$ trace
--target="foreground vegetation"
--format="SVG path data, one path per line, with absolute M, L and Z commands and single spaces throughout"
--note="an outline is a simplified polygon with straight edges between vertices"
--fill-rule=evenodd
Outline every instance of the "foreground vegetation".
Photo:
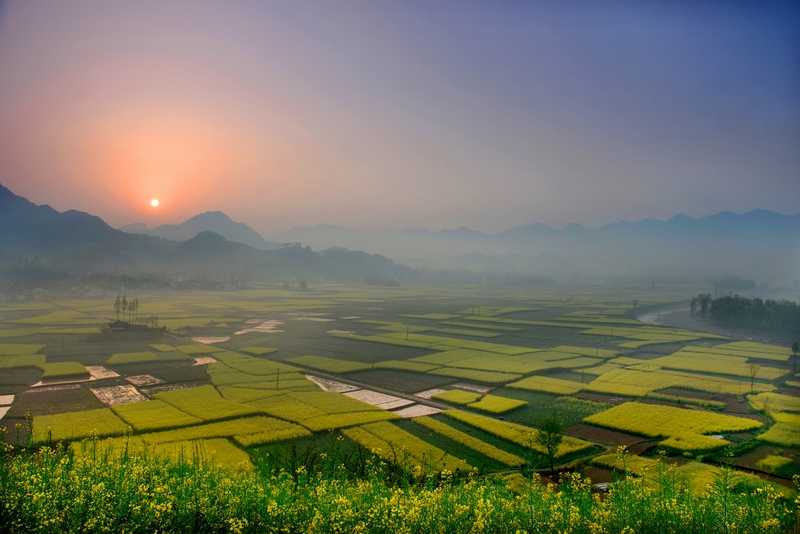
M 757 486 L 722 467 L 702 492 L 691 491 L 690 478 L 659 460 L 647 475 L 622 477 L 610 484 L 606 494 L 597 493 L 587 479 L 574 472 L 562 475 L 559 484 L 543 485 L 536 474 L 511 478 L 469 476 L 457 478 L 447 471 L 426 474 L 423 468 L 403 469 L 394 464 L 367 459 L 356 474 L 332 454 L 312 475 L 304 469 L 247 471 L 225 470 L 208 463 L 169 460 L 144 453 L 107 455 L 91 442 L 81 455 L 59 447 L 24 453 L 6 446 L 0 468 L 0 530 L 7 532 L 457 532 L 695 533 L 776 533 L 797 530 L 797 492 L 783 494 L 768 486 Z
M 645 296 L 640 288 L 587 287 L 583 296 L 519 292 L 519 287 L 443 287 L 359 288 L 333 285 L 299 291 L 268 286 L 244 291 L 138 295 L 144 308 L 169 329 L 159 337 L 63 332 L 108 317 L 110 301 L 16 302 L 0 315 L 0 421 L 11 430 L 2 438 L 19 449 L 0 449 L 0 531 L 177 532 L 185 531 L 440 532 L 779 532 L 795 530 L 797 494 L 788 488 L 800 470 L 800 382 L 790 348 L 639 322 L 629 316 Z M 689 298 L 695 287 L 660 293 L 651 288 L 653 299 Z M 617 446 L 628 446 L 635 454 L 615 455 Z

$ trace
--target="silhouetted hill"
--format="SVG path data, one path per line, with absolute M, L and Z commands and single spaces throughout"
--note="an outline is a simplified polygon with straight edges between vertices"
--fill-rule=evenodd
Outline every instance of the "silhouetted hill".
M 159 248 L 158 241 L 150 237 L 134 236 L 113 229 L 98 217 L 75 210 L 69 210 L 62 213 L 46 205 L 38 206 L 0 186 L 0 245 L 12 252 L 38 253 L 48 256 L 65 254 L 73 259 L 80 255 L 94 255 L 93 260 L 98 262 L 99 256 L 115 257 L 126 251 L 154 251 Z
M 278 277 L 336 277 L 352 280 L 360 280 L 368 276 L 417 278 L 417 271 L 397 264 L 385 257 L 340 249 L 329 250 L 318 253 L 307 247 L 286 247 L 263 250 L 228 239 L 212 231 L 200 231 L 182 242 L 152 236 L 127 233 L 110 227 L 98 217 L 74 210 L 59 212 L 48 206 L 38 206 L 0 186 L 0 261 L 5 263 L 6 274 L 34 265 L 40 272 L 75 273 L 98 272 L 131 274 L 160 273 L 164 275 L 209 278 L 232 276 L 248 279 L 268 280 Z M 189 220 L 184 228 L 214 223 L 241 231 L 243 227 L 252 232 L 246 225 L 240 225 L 218 212 L 210 212 Z M 259 244 L 268 243 L 259 237 Z
M 277 243 L 272 243 L 265 240 L 254 230 L 245 224 L 236 222 L 220 211 L 209 211 L 193 217 L 180 224 L 169 224 L 161 225 L 153 229 L 148 228 L 144 223 L 136 223 L 121 227 L 120 230 L 129 233 L 150 235 L 176 241 L 187 241 L 201 232 L 210 231 L 222 236 L 227 240 L 252 246 L 259 249 L 266 250 L 278 248 Z

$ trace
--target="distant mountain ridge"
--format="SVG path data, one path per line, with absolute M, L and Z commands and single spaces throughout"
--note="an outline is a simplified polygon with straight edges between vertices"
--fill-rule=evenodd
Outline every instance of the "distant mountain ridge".
M 740 215 L 727 211 L 700 218 L 679 214 L 665 221 L 648 218 L 637 222 L 619 221 L 592 230 L 574 222 L 560 231 L 542 223 L 518 226 L 493 235 L 463 227 L 436 231 L 416 228 L 375 231 L 334 226 L 298 227 L 268 237 L 273 240 L 300 242 L 313 248 L 345 246 L 397 258 L 412 265 L 435 265 L 441 268 L 512 272 L 532 272 L 551 275 L 579 274 L 584 275 L 662 273 L 683 273 L 687 275 L 707 275 L 713 273 L 737 273 L 751 277 L 791 279 L 800 277 L 800 214 L 784 215 L 757 208 Z
M 236 222 L 220 211 L 209 211 L 193 217 L 179 224 L 164 224 L 152 229 L 143 223 L 136 223 L 120 227 L 121 231 L 134 234 L 143 234 L 176 241 L 187 241 L 202 232 L 210 231 L 223 237 L 227 240 L 248 245 L 263 250 L 277 249 L 279 244 L 266 241 L 261 235 L 246 224 Z
M 46 205 L 39 206 L 0 186 L 0 262 L 10 267 L 38 257 L 52 269 L 76 273 L 95 271 L 135 273 L 150 272 L 219 274 L 263 278 L 282 276 L 390 277 L 428 280 L 431 272 L 443 269 L 469 280 L 473 273 L 495 273 L 510 280 L 517 273 L 563 280 L 617 276 L 654 277 L 717 277 L 734 276 L 786 283 L 800 278 L 800 214 L 783 215 L 762 209 L 740 214 L 725 211 L 697 219 L 681 214 L 664 221 L 645 219 L 636 222 L 622 221 L 591 230 L 575 223 L 560 230 L 539 223 L 520 226 L 492 235 L 463 227 L 436 231 L 412 229 L 374 231 L 327 225 L 294 228 L 266 240 L 248 227 L 216 211 L 200 214 L 179 225 L 164 225 L 152 230 L 143 225 L 128 225 L 125 232 L 110 227 L 98 217 L 71 209 L 62 213 Z M 302 247 L 273 248 L 283 242 L 302 243 Z

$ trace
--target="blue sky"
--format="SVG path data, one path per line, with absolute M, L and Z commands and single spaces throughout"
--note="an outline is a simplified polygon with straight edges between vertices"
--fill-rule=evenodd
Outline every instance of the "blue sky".
M 111 224 L 177 222 L 205 210 L 221 210 L 267 234 L 298 225 L 328 223 L 354 227 L 470 227 L 491 232 L 537 221 L 559 227 L 575 221 L 591 227 L 623 219 L 668 218 L 680 212 L 699 217 L 723 210 L 743 212 L 757 207 L 795 214 L 800 196 L 800 10 L 790 3 L 722 2 L 297 2 L 42 2 L 5 2 L 0 29 L 0 183 L 36 202 L 97 213 Z M 162 201 L 158 210 L 150 207 L 152 197 Z

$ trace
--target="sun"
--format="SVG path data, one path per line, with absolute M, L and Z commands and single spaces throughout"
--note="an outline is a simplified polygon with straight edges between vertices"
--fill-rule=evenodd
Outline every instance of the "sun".
M 159 205 L 159 201 L 156 199 L 152 199 L 150 203 L 152 207 L 158 207 Z

